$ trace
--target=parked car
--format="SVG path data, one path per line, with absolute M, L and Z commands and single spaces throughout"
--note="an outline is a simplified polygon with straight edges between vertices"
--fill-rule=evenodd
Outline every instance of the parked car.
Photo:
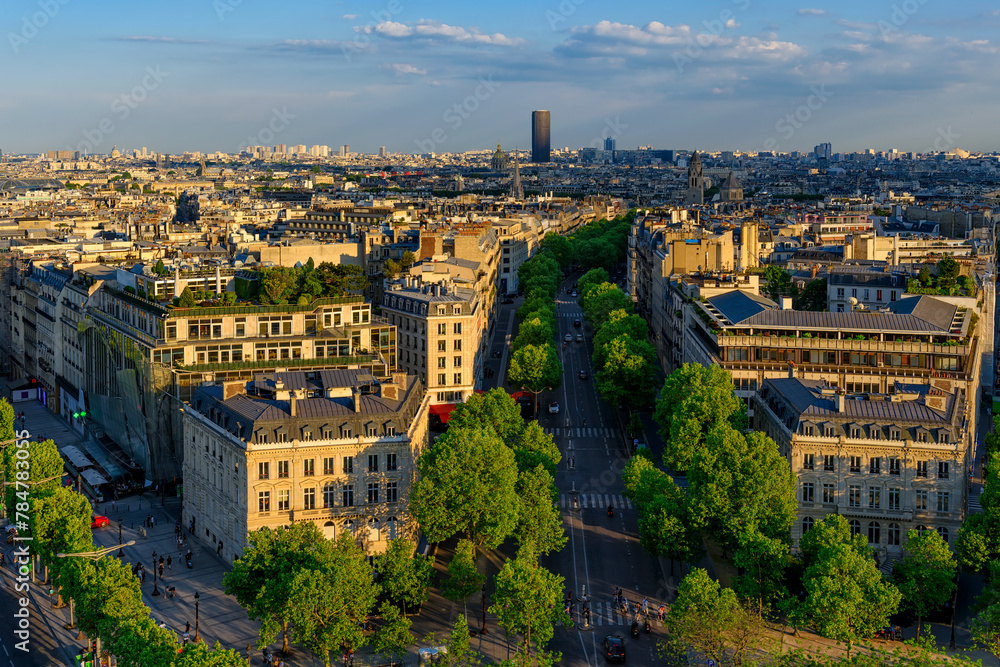
M 607 662 L 615 662 L 624 663 L 626 660 L 626 653 L 624 645 L 624 641 L 621 635 L 608 635 L 604 641 L 604 650 Z
M 555 414 L 559 413 L 559 406 L 558 402 L 554 401 L 549 404 L 548 409 L 549 414 Z
M 109 520 L 106 516 L 96 515 L 92 515 L 91 529 L 106 527 L 109 525 Z

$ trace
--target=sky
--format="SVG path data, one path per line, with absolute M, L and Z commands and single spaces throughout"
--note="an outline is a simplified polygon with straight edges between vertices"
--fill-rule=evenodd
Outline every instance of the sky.
M 667 149 L 808 151 L 821 142 L 831 142 L 835 153 L 867 149 L 1000 151 L 998 123 L 1000 10 L 990 1 L 870 0 L 807 5 L 776 0 L 719 0 L 697 3 L 594 0 L 510 0 L 489 3 L 398 0 L 350 1 L 177 0 L 141 3 L 112 0 L 4 0 L 0 9 L 0 149 L 7 153 L 79 150 L 94 154 L 143 147 L 160 152 L 236 152 L 246 145 L 345 145 L 359 152 L 442 153 L 492 148 L 531 148 L 531 110 L 550 110 L 552 148 L 598 146 L 610 135 L 622 150 L 648 145 Z

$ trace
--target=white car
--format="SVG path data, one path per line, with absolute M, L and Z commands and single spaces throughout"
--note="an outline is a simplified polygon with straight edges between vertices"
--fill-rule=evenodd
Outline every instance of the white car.
M 566 342 L 570 342 L 574 339 L 573 338 L 572 334 L 568 333 L 564 335 L 564 341 Z
M 549 414 L 555 414 L 559 413 L 559 403 L 554 401 L 549 404 L 548 409 Z

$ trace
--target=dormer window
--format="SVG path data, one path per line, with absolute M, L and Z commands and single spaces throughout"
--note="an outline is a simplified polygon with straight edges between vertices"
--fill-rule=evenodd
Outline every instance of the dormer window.
M 943 431 L 939 433 L 938 443 L 943 444 L 949 444 L 950 440 L 950 436 L 948 432 Z

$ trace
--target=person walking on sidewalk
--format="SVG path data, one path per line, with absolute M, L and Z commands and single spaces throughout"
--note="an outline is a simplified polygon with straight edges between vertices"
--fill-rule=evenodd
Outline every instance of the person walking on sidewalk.
M 169 555 L 166 560 L 166 565 L 168 570 L 172 570 L 171 563 L 172 565 L 172 559 Z

